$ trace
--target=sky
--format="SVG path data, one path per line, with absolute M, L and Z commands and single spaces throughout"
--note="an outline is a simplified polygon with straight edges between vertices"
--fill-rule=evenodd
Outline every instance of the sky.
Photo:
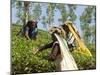
M 76 11 L 75 12 L 77 16 L 77 18 L 75 22 L 74 23 L 74 24 L 79 32 L 81 36 L 82 34 L 82 32 L 80 26 L 80 20 L 79 19 L 84 10 L 86 6 L 84 5 L 78 5 Z M 57 11 L 54 16 L 54 21 L 53 25 L 55 26 L 59 26 L 60 25 L 58 21 L 58 19 L 60 16 L 58 15 L 62 14 L 57 10 Z M 12 10 L 12 15 L 11 13 L 12 17 L 12 23 L 17 23 L 15 22 L 19 19 L 16 17 L 16 12 L 17 12 L 16 8 L 13 7 Z M 45 15 L 46 15 L 46 11 L 45 8 L 46 10 L 45 6 L 42 6 L 42 9 L 43 13 L 42 11 L 42 16 Z M 38 28 L 40 29 L 44 29 L 45 30 L 43 26 L 43 23 L 42 25 L 39 21 L 38 24 Z

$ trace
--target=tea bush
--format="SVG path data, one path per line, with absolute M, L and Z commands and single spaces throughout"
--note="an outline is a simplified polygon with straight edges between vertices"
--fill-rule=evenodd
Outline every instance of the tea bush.
M 45 51 L 40 52 L 36 55 L 33 54 L 33 49 L 32 51 L 33 47 L 35 49 L 42 45 L 47 43 L 51 41 L 50 37 L 48 37 L 47 32 L 40 30 L 39 31 L 38 39 L 36 41 L 32 40 L 27 40 L 23 37 L 19 36 L 16 36 L 16 35 L 20 29 L 22 27 L 18 26 L 12 26 L 11 30 L 12 34 L 11 36 L 12 36 L 11 44 L 12 46 L 11 50 L 12 58 L 12 73 L 14 74 L 18 73 L 16 74 L 21 73 L 30 73 L 45 72 L 51 72 L 55 71 L 55 65 L 54 63 L 47 60 L 48 59 L 48 55 L 51 51 L 51 49 L 43 50 Z
M 33 53 L 35 52 L 32 52 L 36 50 L 35 49 L 44 44 L 51 42 L 51 39 L 47 32 L 42 30 L 39 30 L 38 35 L 38 39 L 34 41 L 35 40 L 26 40 L 24 37 L 20 36 L 16 36 L 16 35 L 22 27 L 23 26 L 18 25 L 17 27 L 17 25 L 13 25 L 12 27 L 11 25 L 11 53 L 12 59 L 11 57 L 12 67 L 12 74 L 27 73 L 34 73 L 49 72 L 55 72 L 56 70 L 55 71 L 55 66 L 54 62 L 48 61 L 48 55 L 50 54 L 51 50 L 52 49 L 48 49 L 41 51 L 43 52 L 38 52 L 35 56 Z M 79 69 L 79 70 L 94 69 L 96 68 L 95 50 L 94 52 L 91 53 L 93 53 L 93 57 L 87 57 L 78 53 L 78 52 L 73 51 L 72 54 L 76 62 Z
M 72 54 L 76 62 L 79 69 L 79 70 L 83 70 L 96 69 L 96 58 L 92 53 L 93 57 L 88 57 L 84 55 L 83 56 L 80 52 L 79 54 L 78 51 L 73 51 Z

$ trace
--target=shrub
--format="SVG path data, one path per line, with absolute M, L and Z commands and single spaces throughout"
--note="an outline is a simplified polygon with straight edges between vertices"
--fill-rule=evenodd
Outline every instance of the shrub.
M 92 57 L 88 57 L 79 53 L 77 52 L 79 51 L 73 51 L 72 54 L 76 62 L 79 69 L 80 70 L 84 70 L 95 69 L 96 67 L 96 60 L 94 56 Z
M 38 39 L 36 41 L 32 40 L 26 40 L 24 37 L 16 36 L 17 32 L 19 31 L 21 27 L 17 26 L 12 26 L 12 42 L 11 40 L 12 48 L 12 72 L 13 74 L 26 73 L 31 73 L 46 72 L 51 72 L 55 71 L 55 65 L 54 63 L 47 60 L 48 56 L 49 52 L 50 54 L 51 49 L 48 49 L 38 53 L 37 55 L 33 55 L 33 50 L 31 49 L 35 48 L 38 48 L 41 44 L 45 44 L 51 41 L 49 37 L 47 36 L 47 32 L 40 30 L 39 31 Z M 45 36 L 43 35 L 44 33 L 45 35 Z

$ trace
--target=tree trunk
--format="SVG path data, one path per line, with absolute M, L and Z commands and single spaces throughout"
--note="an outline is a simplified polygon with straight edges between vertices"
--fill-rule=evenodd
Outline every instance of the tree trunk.
M 29 15 L 29 6 L 30 2 L 26 1 L 24 3 L 24 14 L 23 25 L 26 25 L 27 22 L 29 18 L 28 19 Z

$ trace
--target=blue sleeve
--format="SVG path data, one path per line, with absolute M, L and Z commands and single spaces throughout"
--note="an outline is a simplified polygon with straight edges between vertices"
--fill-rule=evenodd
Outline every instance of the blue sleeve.
M 28 32 L 29 30 L 29 28 L 27 26 L 25 29 L 25 32 Z

